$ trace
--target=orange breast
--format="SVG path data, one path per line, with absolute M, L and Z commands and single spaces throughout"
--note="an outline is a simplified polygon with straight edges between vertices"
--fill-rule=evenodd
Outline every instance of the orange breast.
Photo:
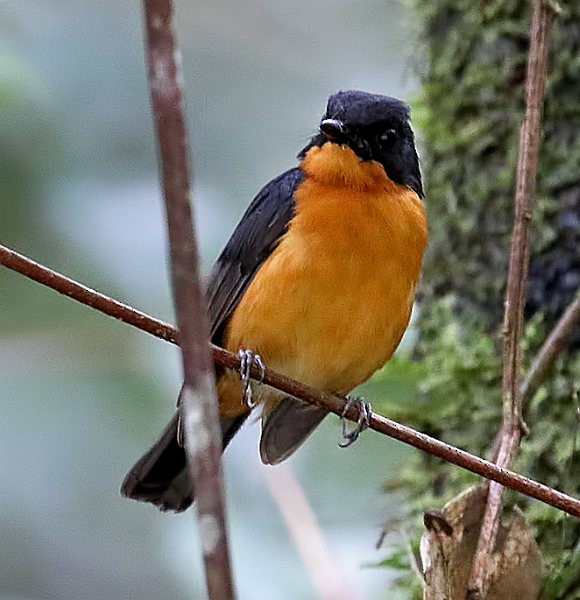
M 426 221 L 423 206 L 414 191 L 392 182 L 378 163 L 360 161 L 350 149 L 329 143 L 309 151 L 301 165 L 306 175 L 295 194 L 296 212 L 287 232 L 276 249 L 261 267 L 230 319 L 225 344 L 228 349 L 250 348 L 261 355 L 267 365 L 282 373 L 329 392 L 346 393 L 366 379 L 389 359 L 396 348 L 408 323 L 427 235 Z M 230 416 L 244 411 L 238 375 L 227 373 L 218 384 L 221 414 Z M 275 395 L 261 389 L 262 399 L 269 405 Z

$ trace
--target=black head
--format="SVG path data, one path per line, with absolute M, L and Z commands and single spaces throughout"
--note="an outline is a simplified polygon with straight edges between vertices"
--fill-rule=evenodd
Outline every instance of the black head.
M 341 145 L 349 146 L 362 160 L 372 160 L 380 163 L 391 180 L 411 188 L 422 198 L 423 194 L 421 178 L 413 133 L 409 123 L 409 108 L 405 103 L 395 98 L 353 90 L 337 92 L 329 98 L 326 110 L 320 124 L 320 132 L 311 139 L 309 145 L 298 155 L 301 159 L 312 146 L 321 146 L 328 141 Z

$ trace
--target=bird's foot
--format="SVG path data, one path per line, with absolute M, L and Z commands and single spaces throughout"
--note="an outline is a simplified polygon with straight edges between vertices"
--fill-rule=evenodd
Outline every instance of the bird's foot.
M 251 384 L 251 369 L 254 364 L 259 369 L 260 377 L 257 384 L 262 384 L 265 372 L 265 366 L 260 356 L 249 349 L 241 349 L 237 352 L 240 359 L 239 371 L 243 387 L 243 397 L 248 407 L 252 408 L 256 405 L 253 401 L 253 392 Z
M 346 448 L 356 441 L 362 431 L 368 428 L 372 414 L 372 408 L 370 403 L 363 398 L 347 396 L 347 400 L 342 415 L 342 435 L 343 441 L 338 444 L 341 448 Z M 348 420 L 345 416 L 346 412 L 354 405 L 358 406 L 359 416 L 356 427 L 350 431 L 348 429 Z

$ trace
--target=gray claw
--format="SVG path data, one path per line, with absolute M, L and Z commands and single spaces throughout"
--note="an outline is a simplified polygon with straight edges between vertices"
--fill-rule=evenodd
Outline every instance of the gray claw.
M 372 405 L 363 398 L 347 396 L 347 400 L 342 415 L 342 438 L 345 440 L 337 445 L 342 448 L 346 448 L 356 441 L 362 431 L 368 428 L 372 414 Z M 348 431 L 348 419 L 344 418 L 346 413 L 353 405 L 357 406 L 359 413 L 358 421 L 356 426 L 352 431 Z
M 183 448 L 185 447 L 185 433 L 183 421 L 183 409 L 180 407 L 178 407 L 177 428 L 176 437 L 178 445 Z
M 251 385 L 251 369 L 253 365 L 256 365 L 260 372 L 259 385 L 263 382 L 265 371 L 265 366 L 260 356 L 249 349 L 240 349 L 238 353 L 240 360 L 240 366 L 239 371 L 243 386 L 243 395 L 248 407 L 252 408 L 256 405 L 253 401 L 253 391 Z

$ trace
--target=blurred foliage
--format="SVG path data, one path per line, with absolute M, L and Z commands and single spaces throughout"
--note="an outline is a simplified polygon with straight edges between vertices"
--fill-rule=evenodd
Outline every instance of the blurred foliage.
M 519 127 L 524 111 L 523 89 L 527 55 L 530 4 L 514 0 L 494 0 L 481 4 L 458 0 L 445 0 L 435 3 L 415 0 L 426 56 L 421 89 L 414 106 L 415 122 L 422 134 L 422 162 L 430 226 L 430 246 L 425 260 L 418 325 L 420 337 L 416 352 L 421 361 L 422 376 L 414 404 L 380 407 L 424 431 L 482 456 L 490 450 L 501 420 L 501 322 L 512 218 Z M 526 304 L 525 358 L 529 362 L 580 284 L 580 175 L 580 3 L 565 1 L 553 27 L 532 238 L 532 252 Z M 579 425 L 573 390 L 580 372 L 579 333 L 568 351 L 560 357 L 546 382 L 526 404 L 525 418 L 531 432 L 524 440 L 514 469 L 578 497 L 580 493 L 576 447 Z M 508 493 L 507 499 L 525 508 L 527 517 L 537 530 L 537 539 L 545 559 L 544 599 L 574 600 L 580 599 L 580 522 L 544 505 Z M 419 517 L 424 509 L 440 507 L 476 479 L 471 475 L 435 458 L 414 453 L 397 479 L 388 486 L 404 489 L 409 495 L 410 528 L 416 538 L 422 529 Z M 420 598 L 415 576 L 405 575 L 400 585 L 413 587 Z M 399 551 L 392 559 L 404 566 L 404 554 Z M 381 374 L 387 379 L 389 366 Z
M 529 21 L 528 3 L 500 0 L 481 6 L 455 0 L 433 4 L 417 0 L 418 12 L 422 15 L 424 36 L 428 42 L 427 71 L 422 74 L 423 86 L 416 103 L 415 120 L 423 135 L 423 171 L 426 182 L 428 211 L 430 218 L 430 248 L 425 265 L 424 307 L 451 293 L 459 316 L 470 325 L 475 322 L 489 331 L 501 321 L 503 309 L 501 300 L 508 257 L 509 234 L 511 230 L 519 127 L 524 111 L 523 85 L 525 76 Z M 551 323 L 571 300 L 580 283 L 580 258 L 577 251 L 580 216 L 580 182 L 577 174 L 580 160 L 580 9 L 577 3 L 562 4 L 562 14 L 554 21 L 544 115 L 528 295 L 528 316 L 541 308 Z
M 203 597 L 203 564 L 192 515 L 166 515 L 119 497 L 118 488 L 126 469 L 150 442 L 173 409 L 179 374 L 177 349 L 109 319 L 5 269 L 0 269 L 0 468 L 2 475 L 0 514 L 0 598 L 82 598 L 86 600 Z M 141 13 L 137 2 L 27 2 L 9 1 L 0 5 L 0 240 L 4 243 L 72 277 L 170 321 L 172 309 L 166 284 L 164 235 L 159 204 L 154 145 L 142 51 Z M 201 249 L 206 264 L 223 243 L 243 208 L 264 180 L 292 164 L 329 92 L 350 84 L 377 91 L 387 77 L 392 95 L 405 96 L 399 84 L 404 57 L 408 54 L 407 13 L 399 4 L 364 0 L 356 4 L 306 3 L 260 0 L 244 4 L 244 10 L 224 10 L 224 3 L 194 3 L 180 0 L 176 3 L 194 155 Z M 376 486 L 367 484 L 381 478 L 383 468 L 397 471 L 405 448 L 375 437 L 345 453 L 336 446 L 340 426 L 329 419 L 291 463 L 307 486 L 309 499 L 332 546 L 338 566 L 364 596 L 374 598 L 392 577 L 389 571 L 359 574 L 357 565 L 375 555 L 369 540 L 376 529 Z M 311 598 L 315 591 L 276 506 L 269 497 L 256 450 L 257 423 L 238 435 L 225 459 L 236 584 L 241 598 Z M 389 515 L 399 511 L 399 497 L 387 499 Z M 336 489 L 357 489 L 356 494 L 337 494 Z

